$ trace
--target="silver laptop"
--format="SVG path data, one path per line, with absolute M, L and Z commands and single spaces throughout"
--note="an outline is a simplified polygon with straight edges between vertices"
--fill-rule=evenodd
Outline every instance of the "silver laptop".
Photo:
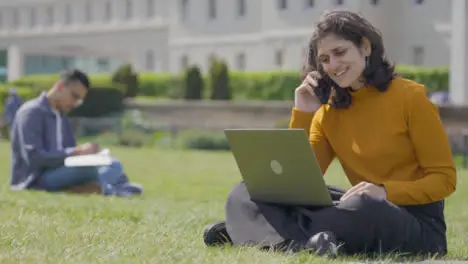
M 333 202 L 325 182 L 320 168 L 306 134 L 303 129 L 226 129 L 225 134 L 229 142 L 232 152 L 244 181 L 247 189 L 253 200 L 272 203 L 302 206 L 332 206 Z

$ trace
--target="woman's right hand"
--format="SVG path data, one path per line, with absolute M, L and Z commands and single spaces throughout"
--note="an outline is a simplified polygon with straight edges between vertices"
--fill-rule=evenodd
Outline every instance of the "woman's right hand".
M 304 112 L 315 112 L 320 108 L 321 104 L 319 97 L 315 94 L 314 89 L 318 85 L 318 81 L 322 76 L 316 71 L 308 73 L 306 77 L 301 84 L 295 91 L 295 109 Z

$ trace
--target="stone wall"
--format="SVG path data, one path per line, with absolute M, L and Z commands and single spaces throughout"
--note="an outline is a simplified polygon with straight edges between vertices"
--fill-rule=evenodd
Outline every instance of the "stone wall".
M 148 119 L 157 124 L 170 126 L 174 126 L 181 129 L 221 130 L 225 128 L 269 128 L 274 127 L 276 123 L 289 119 L 292 103 L 290 102 L 271 102 L 267 103 L 263 102 L 224 102 L 202 101 L 180 101 L 175 102 L 139 103 L 127 103 L 128 109 L 137 109 L 143 112 Z
M 271 128 L 278 122 L 289 119 L 291 110 L 293 103 L 289 101 L 271 102 L 228 102 L 206 101 L 188 101 L 166 102 L 144 103 L 127 102 L 128 109 L 136 109 L 140 110 L 151 120 L 157 123 L 175 126 L 182 128 L 211 129 L 221 129 L 231 127 Z M 440 105 L 440 112 L 442 120 L 447 128 L 451 130 L 459 130 L 463 128 L 468 129 L 468 107 L 456 107 L 449 105 Z
M 142 111 L 148 120 L 159 128 L 174 131 L 188 129 L 221 131 L 226 128 L 272 128 L 279 123 L 287 124 L 293 104 L 292 102 L 224 102 L 202 101 L 180 101 L 176 102 L 139 103 L 131 102 L 127 102 L 128 109 L 137 109 Z M 451 142 L 452 148 L 455 153 L 468 153 L 468 107 L 457 107 L 449 105 L 441 105 L 439 107 L 442 120 L 445 126 Z
M 122 132 L 122 118 L 119 114 L 118 116 L 112 116 L 100 118 L 80 118 L 74 117 L 69 119 L 77 137 L 84 136 L 90 134 L 98 134 L 103 131 L 112 131 L 118 133 Z

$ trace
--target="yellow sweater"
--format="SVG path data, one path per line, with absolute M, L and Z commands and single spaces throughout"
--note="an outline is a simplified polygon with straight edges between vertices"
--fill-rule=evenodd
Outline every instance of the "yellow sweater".
M 310 136 L 310 140 L 322 170 L 324 173 L 335 156 L 339 160 L 351 184 L 355 185 L 364 181 L 385 187 L 388 200 L 398 205 L 409 205 L 429 203 L 446 198 L 456 189 L 456 171 L 453 161 L 449 141 L 439 115 L 437 107 L 429 101 L 424 86 L 404 78 L 397 78 L 392 81 L 387 92 L 379 92 L 373 87 L 367 86 L 352 94 L 353 103 L 348 109 L 337 109 L 324 105 L 314 113 L 305 113 L 293 108 L 290 128 L 303 128 Z

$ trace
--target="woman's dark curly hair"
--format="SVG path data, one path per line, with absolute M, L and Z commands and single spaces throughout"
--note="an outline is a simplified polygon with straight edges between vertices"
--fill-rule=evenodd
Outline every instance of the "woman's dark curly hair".
M 312 71 L 319 71 L 324 77 L 324 73 L 317 60 L 317 43 L 327 35 L 332 34 L 354 43 L 359 48 L 363 43 L 363 38 L 367 38 L 371 45 L 371 51 L 370 55 L 366 60 L 366 66 L 363 73 L 363 82 L 374 86 L 378 91 L 383 92 L 387 90 L 389 84 L 395 76 L 394 67 L 386 58 L 382 37 L 379 31 L 371 23 L 358 13 L 341 10 L 335 10 L 324 12 L 316 24 L 314 32 L 309 42 L 308 51 L 307 62 L 304 68 L 303 77 Z M 352 102 L 352 98 L 350 93 L 351 89 L 345 89 L 338 87 L 329 88 L 329 84 L 324 86 L 317 87 L 315 91 L 317 95 L 322 101 L 322 103 L 330 103 L 332 107 L 341 108 L 347 108 Z

